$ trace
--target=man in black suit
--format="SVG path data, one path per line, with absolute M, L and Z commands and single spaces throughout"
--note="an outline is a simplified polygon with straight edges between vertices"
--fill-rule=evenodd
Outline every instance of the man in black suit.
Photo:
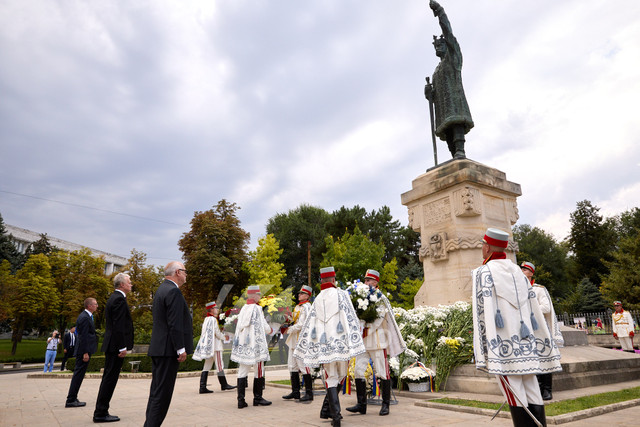
M 77 332 L 77 341 L 75 351 L 76 362 L 66 401 L 65 407 L 81 407 L 86 405 L 86 402 L 82 402 L 77 399 L 78 392 L 83 381 L 89 362 L 91 354 L 97 352 L 97 340 L 93 317 L 93 313 L 97 310 L 98 304 L 95 298 L 86 298 L 84 301 L 84 310 L 78 317 L 76 322 Z
M 75 335 L 76 328 L 74 324 L 64 336 L 63 345 L 64 353 L 63 358 L 61 362 L 61 371 L 64 371 L 68 358 L 74 355 L 75 346 L 76 338 L 76 333 Z
M 145 427 L 151 427 L 160 426 L 166 416 L 171 400 L 175 384 L 179 363 L 184 362 L 189 354 L 193 352 L 192 318 L 187 304 L 179 288 L 186 282 L 187 274 L 183 264 L 177 261 L 172 261 L 164 268 L 165 279 L 156 292 L 153 301 L 153 329 L 148 354 L 152 359 L 152 379 L 146 414 Z
M 111 398 L 115 389 L 127 350 L 133 349 L 133 324 L 129 308 L 125 296 L 131 291 L 132 287 L 130 276 L 119 272 L 114 278 L 114 284 L 115 290 L 110 297 L 105 306 L 105 334 L 101 350 L 105 353 L 105 363 L 103 375 L 99 390 L 93 417 L 95 423 L 120 421 L 119 417 L 110 415 L 108 411 Z

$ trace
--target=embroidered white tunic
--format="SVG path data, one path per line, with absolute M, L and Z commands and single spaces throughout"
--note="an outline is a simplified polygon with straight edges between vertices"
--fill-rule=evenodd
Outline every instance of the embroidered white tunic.
M 490 260 L 486 265 L 476 268 L 472 274 L 472 292 L 474 335 L 474 353 L 477 369 L 500 375 L 519 375 L 540 374 L 561 371 L 559 350 L 551 337 L 533 290 L 520 268 L 510 260 Z M 504 322 L 503 328 L 496 325 L 496 315 L 499 310 Z M 521 320 L 530 333 L 522 339 L 521 335 Z M 531 319 L 532 312 L 538 327 L 534 330 Z
M 218 321 L 214 316 L 207 316 L 204 321 L 202 327 L 201 335 L 198 343 L 192 357 L 195 360 L 200 361 L 209 358 L 214 357 L 216 351 L 223 351 L 223 346 L 224 334 L 219 330 Z
M 546 324 L 554 341 L 558 347 L 564 347 L 564 340 L 559 328 L 559 327 L 549 292 L 544 286 L 535 283 L 532 287 L 541 310 L 544 316 Z
M 244 305 L 239 313 L 236 328 L 236 335 L 234 339 L 231 355 L 231 360 L 241 364 L 250 365 L 260 362 L 270 360 L 266 335 L 267 331 L 271 333 L 271 328 L 265 319 L 261 306 L 253 303 Z
M 302 304 L 299 304 L 294 308 L 293 317 L 295 323 L 287 329 L 288 336 L 285 342 L 288 347 L 294 349 L 299 339 L 299 335 L 302 328 L 303 327 L 309 312 L 311 308 L 311 302 L 306 302 Z
M 633 319 L 631 315 L 628 311 L 624 310 L 620 313 L 614 312 L 612 315 L 613 322 L 612 327 L 613 333 L 617 334 L 619 338 L 620 337 L 628 337 L 630 332 L 634 332 L 634 323 Z
M 365 349 L 360 331 L 360 325 L 354 308 L 347 292 L 337 288 L 332 287 L 322 290 L 312 305 L 306 320 L 300 332 L 298 343 L 294 351 L 294 357 L 303 360 L 304 365 L 313 367 L 339 361 L 347 361 L 366 350 Z

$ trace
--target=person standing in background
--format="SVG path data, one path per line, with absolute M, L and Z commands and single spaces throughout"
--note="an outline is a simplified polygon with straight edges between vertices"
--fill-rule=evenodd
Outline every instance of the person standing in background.
M 57 353 L 57 349 L 60 342 L 59 336 L 59 332 L 56 330 L 54 330 L 51 337 L 47 338 L 47 342 L 45 360 L 44 368 L 43 372 L 52 372 L 55 360 Z

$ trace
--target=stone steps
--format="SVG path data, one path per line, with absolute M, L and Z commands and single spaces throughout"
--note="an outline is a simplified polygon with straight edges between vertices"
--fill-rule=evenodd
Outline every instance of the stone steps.
M 640 355 L 605 348 L 590 346 L 570 346 L 561 349 L 563 371 L 553 375 L 553 388 L 558 391 L 597 386 L 640 379 Z M 447 391 L 497 395 L 501 394 L 494 375 L 485 373 L 476 369 L 475 365 L 470 364 L 459 367 L 452 371 L 443 389 Z

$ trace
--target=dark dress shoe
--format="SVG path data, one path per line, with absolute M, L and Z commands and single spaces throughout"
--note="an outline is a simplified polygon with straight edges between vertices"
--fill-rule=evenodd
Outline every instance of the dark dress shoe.
M 106 416 L 96 417 L 95 415 L 93 418 L 93 422 L 96 423 L 115 422 L 120 421 L 119 417 L 107 414 Z
M 76 400 L 72 402 L 66 402 L 65 406 L 66 408 L 73 407 L 82 407 L 86 406 L 86 402 L 82 402 L 80 401 Z

